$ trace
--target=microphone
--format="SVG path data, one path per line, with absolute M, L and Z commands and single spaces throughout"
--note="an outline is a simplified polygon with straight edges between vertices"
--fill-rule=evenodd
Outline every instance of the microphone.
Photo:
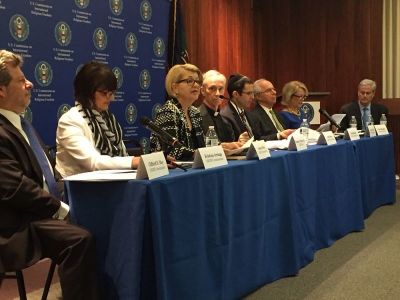
M 219 95 L 219 98 L 225 100 L 231 100 L 229 98 L 224 96 L 225 95 Z
M 153 122 L 148 118 L 144 116 L 140 119 L 141 124 L 158 136 L 163 142 L 171 146 L 175 146 L 182 147 L 184 146 L 178 141 L 178 139 L 172 136 Z
M 320 108 L 319 111 L 322 115 L 323 115 L 330 121 L 331 125 L 333 125 L 337 127 L 338 129 L 342 129 L 341 128 L 337 123 L 328 113 L 325 109 Z

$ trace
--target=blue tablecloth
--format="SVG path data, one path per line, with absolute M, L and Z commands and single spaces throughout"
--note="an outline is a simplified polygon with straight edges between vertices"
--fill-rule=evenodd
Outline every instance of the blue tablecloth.
M 131 299 L 148 298 L 148 293 L 142 290 L 154 289 L 158 299 L 236 299 L 267 283 L 284 276 L 296 274 L 300 268 L 310 262 L 318 249 L 328 246 L 349 232 L 363 230 L 363 219 L 380 205 L 395 202 L 395 185 L 392 136 L 365 138 L 359 141 L 340 141 L 337 145 L 325 146 L 312 146 L 308 150 L 296 152 L 274 151 L 271 158 L 261 161 L 231 161 L 228 166 L 207 170 L 172 170 L 170 175 L 150 181 L 137 180 L 125 182 L 95 183 L 67 182 L 66 187 L 74 221 L 88 228 L 96 236 L 98 252 L 98 264 L 107 299 Z

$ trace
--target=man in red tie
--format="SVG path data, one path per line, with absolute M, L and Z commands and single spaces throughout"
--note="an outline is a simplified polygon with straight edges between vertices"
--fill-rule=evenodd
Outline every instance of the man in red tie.
M 6 50 L 0 50 L 0 199 L 0 274 L 28 266 L 41 258 L 50 258 L 58 264 L 59 273 L 63 299 L 98 299 L 97 281 L 94 242 L 89 232 L 82 228 L 68 223 L 64 219 L 70 208 L 49 192 L 54 181 L 45 178 L 43 167 L 43 160 L 47 160 L 44 156 L 39 163 L 36 153 L 32 150 L 34 146 L 29 133 L 24 131 L 21 122 L 21 115 L 29 105 L 31 92 L 33 85 L 30 81 L 26 79 L 21 69 L 22 57 Z

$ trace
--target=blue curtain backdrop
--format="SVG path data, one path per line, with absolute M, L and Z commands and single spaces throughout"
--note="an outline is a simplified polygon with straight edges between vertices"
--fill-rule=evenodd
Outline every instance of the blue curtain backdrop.
M 158 107 L 164 102 L 165 96 L 164 82 L 167 63 L 169 13 L 171 4 L 170 0 L 66 0 L 59 1 L 47 0 L 28 1 L 24 0 L 0 0 L 0 47 L 20 54 L 26 59 L 23 69 L 26 77 L 34 83 L 30 105 L 26 114 L 40 134 L 47 145 L 54 145 L 58 118 L 74 104 L 73 95 L 73 79 L 78 69 L 83 63 L 94 60 L 108 64 L 113 70 L 118 79 L 118 90 L 110 109 L 115 115 L 123 128 L 126 139 L 139 141 L 147 147 L 149 132 L 138 123 L 141 115 L 153 117 Z

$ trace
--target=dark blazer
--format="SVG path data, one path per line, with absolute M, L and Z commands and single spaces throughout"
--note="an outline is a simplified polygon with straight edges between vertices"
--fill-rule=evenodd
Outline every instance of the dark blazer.
M 357 121 L 357 128 L 362 131 L 362 119 L 361 112 L 359 106 L 358 101 L 355 101 L 350 103 L 346 104 L 340 109 L 340 113 L 345 114 L 346 114 L 340 125 L 343 130 L 349 128 L 349 124 L 351 117 L 352 116 L 356 116 L 355 117 Z M 375 103 L 371 103 L 371 114 L 373 118 L 374 122 L 374 124 L 379 124 L 380 120 L 382 114 L 386 114 L 387 117 L 388 113 L 388 110 L 384 105 Z
M 224 120 L 222 116 L 219 113 L 217 116 L 211 115 L 215 112 L 213 112 L 203 104 L 198 107 L 202 120 L 202 126 L 204 134 L 206 134 L 208 130 L 209 126 L 214 126 L 219 140 L 221 142 L 231 142 L 238 141 L 235 138 L 234 132 L 230 124 Z
M 229 101 L 228 105 L 224 106 L 221 110 L 220 113 L 224 120 L 230 124 L 234 132 L 235 140 L 236 142 L 239 138 L 240 134 L 241 134 L 246 131 L 247 131 L 246 127 L 241 120 L 241 119 L 233 105 Z M 249 123 L 250 127 L 252 127 L 251 121 L 248 117 L 247 112 L 246 113 L 246 117 Z
M 256 140 L 277 140 L 277 134 L 278 132 L 273 122 L 265 111 L 258 102 L 254 109 L 246 114 L 250 118 L 252 126 L 254 136 Z M 276 113 L 276 117 L 281 124 L 284 129 L 285 127 L 284 123 L 280 116 Z
M 5 117 L 0 114 L 0 176 L 1 180 L 0 185 L 0 273 L 5 271 L 11 268 L 22 267 L 36 261 L 42 257 L 39 241 L 31 222 L 52 217 L 58 210 L 61 202 L 43 189 L 43 175 L 40 167 L 35 155 L 28 144 L 20 133 Z M 26 247 L 30 245 L 33 247 Z

